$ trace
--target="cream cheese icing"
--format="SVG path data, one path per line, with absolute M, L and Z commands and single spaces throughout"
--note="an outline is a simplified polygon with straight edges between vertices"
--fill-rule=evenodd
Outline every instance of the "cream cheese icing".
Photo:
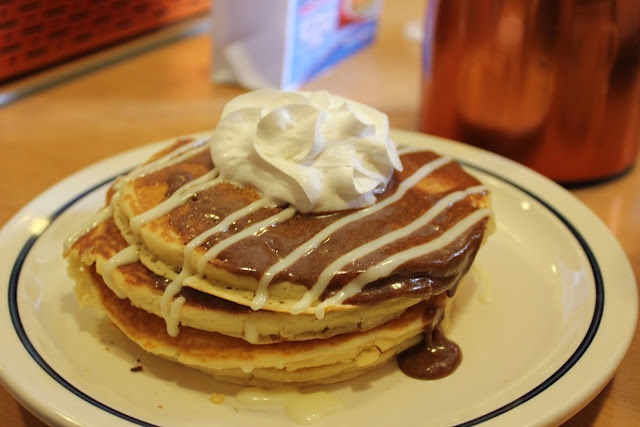
M 247 92 L 231 100 L 224 109 L 219 124 L 213 133 L 210 150 L 213 161 L 223 180 L 256 187 L 265 197 L 288 203 L 300 212 L 323 212 L 362 208 L 372 205 L 376 199 L 375 194 L 383 191 L 394 170 L 402 170 L 402 166 L 389 132 L 388 118 L 384 113 L 365 105 L 324 91 L 310 92 L 288 92 L 271 89 Z

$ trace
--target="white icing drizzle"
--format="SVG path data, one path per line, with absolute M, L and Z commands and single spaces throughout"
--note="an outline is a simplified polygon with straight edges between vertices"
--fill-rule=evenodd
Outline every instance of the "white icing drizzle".
M 198 267 L 203 266 L 225 249 L 241 240 L 250 236 L 259 234 L 268 228 L 273 226 L 292 217 L 296 212 L 295 208 L 289 207 L 276 214 L 252 225 L 233 235 L 219 242 L 206 252 L 199 261 Z
M 256 324 L 248 319 L 244 320 L 244 326 L 243 333 L 245 340 L 251 343 L 257 343 L 259 338 L 258 330 Z
M 173 299 L 181 291 L 185 281 L 195 273 L 192 268 L 190 259 L 193 251 L 203 243 L 209 237 L 217 233 L 226 232 L 231 225 L 239 219 L 267 206 L 274 205 L 272 200 L 262 198 L 229 215 L 214 227 L 202 233 L 188 243 L 184 251 L 182 271 L 166 288 L 161 299 L 161 311 L 167 325 L 167 331 L 170 336 L 177 336 L 179 332 L 178 326 L 179 322 L 179 309 L 173 307 L 181 307 L 185 302 L 183 297 L 179 297 L 172 303 Z M 198 265 L 197 273 L 201 273 L 207 262 L 233 243 L 259 232 L 264 228 L 290 218 L 295 212 L 294 208 L 289 208 L 251 226 L 246 229 L 219 242 L 207 251 Z
M 251 308 L 257 310 L 263 307 L 268 299 L 268 287 L 272 279 L 280 272 L 291 265 L 309 251 L 316 249 L 318 245 L 343 226 L 379 211 L 402 198 L 406 193 L 410 189 L 425 177 L 441 167 L 451 162 L 451 158 L 443 156 L 436 159 L 424 165 L 399 185 L 395 193 L 384 200 L 370 207 L 359 210 L 336 221 L 322 230 L 278 262 L 269 268 L 260 279 Z M 307 301 L 296 304 L 291 314 L 298 314 L 303 311 Z
M 384 235 L 342 255 L 327 266 L 322 272 L 313 286 L 294 307 L 292 311 L 293 314 L 302 312 L 309 308 L 313 302 L 317 300 L 326 289 L 336 271 L 340 271 L 347 263 L 353 260 L 361 258 L 370 253 L 384 246 L 409 235 L 424 226 L 455 203 L 465 198 L 470 195 L 481 193 L 487 189 L 483 186 L 475 186 L 462 191 L 457 191 L 449 194 L 440 200 L 424 214 L 405 226 Z M 320 313 L 317 310 L 316 317 Z M 325 314 L 320 312 L 322 317 Z M 388 260 L 382 263 L 388 263 Z
M 402 264 L 410 260 L 442 248 L 451 243 L 469 228 L 486 217 L 491 216 L 491 211 L 487 207 L 473 212 L 460 221 L 436 238 L 426 243 L 403 251 L 392 256 L 369 268 L 331 297 L 321 302 L 316 308 L 316 317 L 320 319 L 324 316 L 324 311 L 326 307 L 338 305 L 342 304 L 346 299 L 359 293 L 366 284 L 388 275 L 396 268 Z
M 167 285 L 164 291 L 160 302 L 161 312 L 166 324 L 168 334 L 173 337 L 177 336 L 179 332 L 179 310 L 186 301 L 182 295 L 174 300 L 174 297 L 179 293 L 182 288 L 184 280 L 189 276 L 189 270 L 183 269 L 180 274 Z M 174 307 L 178 307 L 177 313 Z
M 133 263 L 139 260 L 137 245 L 130 245 L 125 248 L 110 258 L 104 265 L 102 274 L 105 284 L 120 298 L 125 298 L 125 295 L 113 284 L 113 276 L 115 269 L 120 266 Z
M 179 332 L 180 312 L 183 306 L 186 301 L 186 297 L 180 296 L 172 301 L 169 312 L 169 319 L 165 320 L 167 323 L 167 330 L 172 332 L 169 336 L 177 336 Z
M 135 216 L 131 218 L 130 223 L 131 230 L 138 235 L 143 225 L 168 213 L 190 199 L 196 194 L 218 183 L 217 172 L 214 168 L 212 171 L 182 186 L 167 199 L 151 209 L 141 214 Z
M 78 240 L 82 236 L 86 234 L 93 229 L 100 223 L 106 220 L 113 214 L 113 210 L 111 206 L 107 205 L 100 210 L 88 220 L 79 228 L 73 233 L 64 240 L 63 244 L 63 248 L 65 252 L 69 250 Z
M 262 198 L 232 213 L 227 216 L 215 226 L 203 232 L 190 241 L 186 247 L 185 252 L 185 264 L 182 269 L 191 269 L 190 259 L 191 255 L 195 249 L 204 243 L 206 239 L 218 233 L 223 233 L 227 232 L 229 227 L 238 220 L 249 215 L 254 212 L 266 207 L 275 206 L 274 201 L 264 198 Z M 207 262 L 215 256 L 214 254 L 205 262 L 200 261 L 197 266 L 197 271 L 202 272 Z M 210 251 L 215 250 L 220 247 L 218 243 L 211 248 Z

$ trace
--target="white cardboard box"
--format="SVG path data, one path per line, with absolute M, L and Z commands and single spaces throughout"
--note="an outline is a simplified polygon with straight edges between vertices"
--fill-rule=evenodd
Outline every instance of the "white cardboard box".
M 278 88 L 286 90 L 295 90 L 302 84 L 373 42 L 376 35 L 382 0 L 214 0 L 211 11 L 213 24 L 214 47 L 212 79 L 219 83 L 236 83 L 251 89 L 266 88 Z

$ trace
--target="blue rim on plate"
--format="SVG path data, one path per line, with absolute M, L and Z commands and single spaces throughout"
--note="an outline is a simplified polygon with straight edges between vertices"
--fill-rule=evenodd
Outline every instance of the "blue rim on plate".
M 604 312 L 605 291 L 604 282 L 600 267 L 593 252 L 579 230 L 560 212 L 544 200 L 529 190 L 496 173 L 465 161 L 459 160 L 464 166 L 490 176 L 520 191 L 538 202 L 564 225 L 578 242 L 588 260 L 595 285 L 595 303 L 590 323 L 578 347 L 562 365 L 536 386 L 508 403 L 491 411 L 457 425 L 466 427 L 477 425 L 495 418 L 523 404 L 543 392 L 563 377 L 586 353 L 597 333 Z M 53 369 L 36 350 L 22 324 L 18 307 L 18 288 L 21 271 L 28 254 L 38 239 L 59 216 L 99 188 L 113 181 L 117 177 L 113 176 L 90 187 L 76 196 L 49 215 L 49 223 L 46 228 L 29 236 L 19 252 L 11 271 L 8 287 L 8 299 L 9 311 L 14 330 L 25 349 L 43 371 L 68 391 L 99 409 L 129 422 L 142 426 L 156 426 L 119 411 L 82 392 L 67 381 L 63 375 Z

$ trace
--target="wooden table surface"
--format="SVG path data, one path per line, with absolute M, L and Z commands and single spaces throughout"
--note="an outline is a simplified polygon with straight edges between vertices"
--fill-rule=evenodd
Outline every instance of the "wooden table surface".
M 25 204 L 62 178 L 105 157 L 152 142 L 180 135 L 214 128 L 224 103 L 245 90 L 238 87 L 211 84 L 210 78 L 212 42 L 206 31 L 193 34 L 115 62 L 129 44 L 73 63 L 51 72 L 0 88 L 6 91 L 70 73 L 75 77 L 0 107 L 0 172 L 0 225 L 4 225 Z M 369 104 L 387 113 L 393 128 L 415 130 L 420 78 L 420 48 L 416 40 L 407 35 L 423 14 L 423 1 L 412 0 L 399 7 L 387 6 L 384 11 L 378 39 L 374 45 L 305 85 L 303 89 L 325 89 Z M 619 240 L 630 260 L 636 277 L 640 277 L 640 169 L 636 168 L 621 178 L 608 183 L 571 191 L 603 220 Z M 640 425 L 640 331 L 636 330 L 634 340 L 615 377 L 594 400 L 567 422 L 566 427 Z M 0 387 L 0 426 L 44 426 L 1 387 Z M 93 67 L 96 62 L 111 62 L 105 67 Z M 80 72 L 88 65 L 95 70 L 86 73 Z M 147 43 L 153 36 L 140 42 Z

